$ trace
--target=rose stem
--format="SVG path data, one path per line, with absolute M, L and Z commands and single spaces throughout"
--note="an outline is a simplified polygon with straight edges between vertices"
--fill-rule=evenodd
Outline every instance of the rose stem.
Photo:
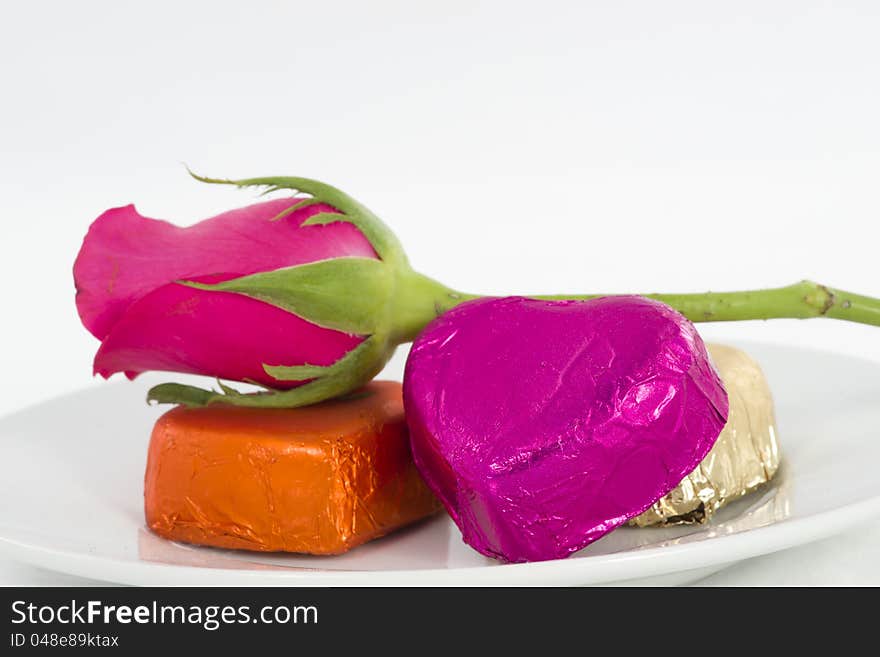
M 880 299 L 860 295 L 832 288 L 807 280 L 789 286 L 747 291 L 670 294 L 649 294 L 641 295 L 667 303 L 694 322 L 752 320 L 756 319 L 825 317 L 880 326 Z M 586 299 L 612 295 L 540 295 L 533 298 L 549 300 Z
M 832 288 L 810 281 L 802 281 L 789 286 L 747 291 L 640 295 L 664 302 L 677 310 L 693 322 L 711 322 L 787 318 L 802 318 L 825 317 L 880 326 L 880 299 L 860 295 Z M 477 299 L 483 296 L 454 291 L 434 280 L 410 270 L 399 282 L 396 295 L 398 302 L 395 309 L 395 343 L 410 341 L 435 317 L 466 301 Z M 614 294 L 562 295 L 521 295 L 543 300 L 585 300 L 606 296 L 620 296 Z

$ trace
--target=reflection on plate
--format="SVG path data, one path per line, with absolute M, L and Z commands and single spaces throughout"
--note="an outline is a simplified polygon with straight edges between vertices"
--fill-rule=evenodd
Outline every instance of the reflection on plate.
M 831 535 L 880 514 L 880 494 L 876 489 L 876 469 L 880 459 L 880 404 L 880 364 L 811 350 L 754 344 L 743 347 L 760 361 L 774 390 L 784 461 L 782 470 L 769 485 L 719 511 L 708 525 L 661 528 L 621 528 L 568 559 L 530 564 L 500 565 L 468 548 L 447 516 L 441 515 L 336 557 L 248 553 L 190 546 L 162 540 L 144 529 L 142 513 L 143 466 L 151 424 L 163 410 L 144 405 L 142 393 L 162 376 L 149 376 L 136 383 L 106 384 L 42 403 L 0 420 L 0 551 L 25 562 L 94 579 L 133 584 L 232 585 L 310 584 L 327 585 L 557 584 L 687 582 L 739 560 Z M 398 357 L 385 376 L 399 376 L 403 359 Z

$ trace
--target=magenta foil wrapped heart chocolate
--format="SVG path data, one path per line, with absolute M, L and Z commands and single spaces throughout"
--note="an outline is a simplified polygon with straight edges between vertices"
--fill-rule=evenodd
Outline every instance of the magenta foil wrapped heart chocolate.
M 432 322 L 413 344 L 404 379 L 404 399 L 414 459 L 423 477 L 461 529 L 465 541 L 484 555 L 512 562 L 565 558 L 641 513 L 680 482 L 707 455 L 727 420 L 727 394 L 692 323 L 670 307 L 642 297 L 622 296 L 582 301 L 544 301 L 515 297 L 477 300 L 461 305 Z

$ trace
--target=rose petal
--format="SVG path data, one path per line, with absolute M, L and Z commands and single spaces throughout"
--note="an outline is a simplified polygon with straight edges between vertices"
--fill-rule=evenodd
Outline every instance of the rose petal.
M 241 294 L 201 290 L 172 282 L 156 289 L 132 304 L 107 335 L 95 357 L 94 372 L 106 378 L 116 372 L 124 372 L 131 378 L 144 371 L 155 370 L 194 373 L 235 380 L 250 380 L 274 388 L 294 388 L 299 382 L 280 382 L 267 375 L 261 365 L 329 365 L 359 344 L 364 338 L 317 326 L 284 310 Z
M 220 280 L 341 256 L 377 257 L 372 247 L 360 231 L 350 223 L 343 222 L 298 228 L 304 220 L 319 212 L 334 212 L 332 207 L 321 204 L 304 207 L 277 221 L 269 220 L 297 201 L 289 198 L 269 201 L 230 211 L 185 228 L 141 216 L 132 205 L 108 210 L 92 223 L 74 266 L 78 311 L 85 327 L 102 341 L 133 303 L 159 286 L 181 279 L 191 280 L 206 275 L 221 275 Z

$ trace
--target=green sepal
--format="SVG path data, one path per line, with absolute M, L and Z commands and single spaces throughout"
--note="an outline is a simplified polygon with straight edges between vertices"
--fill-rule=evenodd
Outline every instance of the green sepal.
M 198 407 L 207 405 L 218 393 L 193 386 L 175 383 L 165 383 L 152 387 L 147 394 L 147 401 L 162 404 L 172 403 Z
M 286 310 L 320 326 L 349 333 L 368 335 L 381 331 L 381 323 L 387 323 L 387 308 L 392 290 L 393 281 L 389 265 L 372 258 L 342 257 L 251 275 L 213 284 L 178 281 L 182 284 L 204 290 L 234 292 L 252 297 Z
M 375 336 L 364 341 L 330 366 L 263 366 L 266 372 L 280 380 L 301 380 L 304 375 L 314 380 L 289 390 L 269 390 L 252 393 L 242 393 L 226 386 L 222 386 L 224 392 L 217 392 L 186 385 L 167 383 L 156 386 L 149 391 L 147 399 L 152 402 L 183 404 L 189 406 L 206 406 L 216 404 L 227 404 L 236 406 L 266 408 L 293 408 L 308 405 L 347 394 L 363 386 L 381 370 L 394 350 L 386 341 Z
M 228 395 L 240 395 L 241 393 L 237 390 L 231 387 L 226 385 L 218 379 L 215 381 L 222 392 Z
M 340 221 L 340 218 L 345 216 L 338 213 L 326 212 L 319 212 L 309 217 L 300 224 L 300 227 L 318 225 L 326 225 Z
M 285 189 L 297 193 L 305 193 L 318 202 L 325 203 L 339 210 L 340 214 L 328 213 L 320 213 L 316 216 L 329 215 L 318 220 L 311 216 L 302 226 L 319 225 L 334 222 L 347 222 L 352 224 L 362 232 L 382 260 L 397 263 L 405 263 L 406 259 L 403 249 L 393 232 L 373 213 L 347 194 L 330 185 L 316 180 L 299 177 L 261 177 L 235 180 L 203 177 L 188 170 L 192 177 L 204 183 L 234 185 L 238 187 L 263 187 L 265 194 Z M 296 205 L 304 208 L 303 202 L 309 199 L 305 199 Z
M 270 221 L 277 221 L 298 210 L 314 205 L 320 204 L 323 202 L 311 197 L 307 197 L 283 210 L 270 219 Z
M 362 370 L 365 363 L 365 358 L 373 353 L 369 338 L 328 367 L 308 364 L 292 366 L 277 365 L 277 366 L 263 364 L 264 371 L 278 381 L 305 381 L 311 379 L 333 377 L 344 375 L 347 370 Z
M 305 381 L 327 375 L 332 366 L 323 366 L 317 365 L 305 364 L 297 366 L 275 366 L 263 365 L 263 368 L 266 373 L 281 381 Z

